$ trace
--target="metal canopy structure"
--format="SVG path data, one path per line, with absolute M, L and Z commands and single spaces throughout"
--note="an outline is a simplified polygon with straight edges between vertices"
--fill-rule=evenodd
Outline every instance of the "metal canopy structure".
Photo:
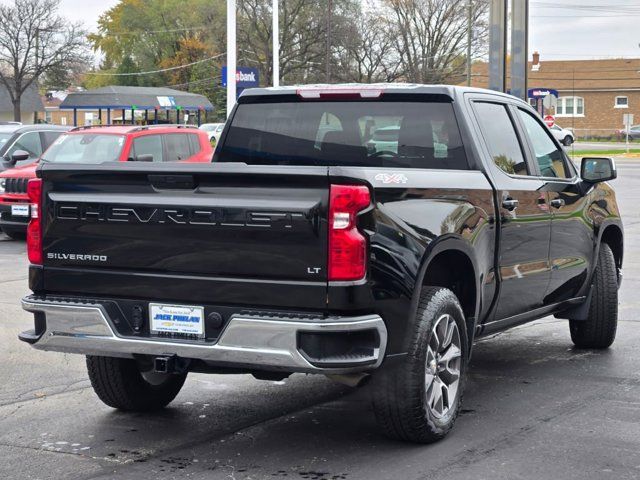
M 106 110 L 106 123 L 111 124 L 111 110 L 118 110 L 122 112 L 122 120 L 124 124 L 125 111 L 132 111 L 131 118 L 133 123 L 135 116 L 135 111 L 145 111 L 144 120 L 151 123 L 158 123 L 158 112 L 164 111 L 168 118 L 171 111 L 176 111 L 176 123 L 180 123 L 180 113 L 196 112 L 199 125 L 201 121 L 201 113 L 214 110 L 213 105 L 205 96 L 167 88 L 122 86 L 109 86 L 101 88 L 79 92 L 69 94 L 61 104 L 59 109 L 74 110 L 74 125 L 77 125 L 77 110 L 97 110 L 99 119 L 102 124 L 102 111 Z M 149 111 L 154 112 L 154 118 L 149 120 Z

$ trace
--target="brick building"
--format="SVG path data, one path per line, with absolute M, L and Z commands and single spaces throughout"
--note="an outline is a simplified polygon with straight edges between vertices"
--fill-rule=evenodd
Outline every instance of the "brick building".
M 44 111 L 38 114 L 38 122 L 56 125 L 73 126 L 73 110 L 61 110 L 60 105 L 69 92 L 47 92 L 47 94 L 42 95 L 41 99 L 44 106 Z M 83 110 L 77 112 L 77 119 L 78 125 L 89 125 L 98 123 L 98 114 L 97 110 Z
M 563 127 L 573 129 L 579 138 L 596 137 L 617 137 L 616 132 L 623 128 L 623 114 L 634 114 L 634 124 L 640 124 L 640 59 L 574 60 L 560 60 L 544 61 L 539 54 L 533 53 L 533 61 L 529 62 L 529 88 L 558 90 L 559 96 L 556 109 L 549 109 L 544 113 L 554 115 L 558 124 Z M 488 84 L 488 64 L 477 62 L 472 69 L 472 85 L 486 88 Z

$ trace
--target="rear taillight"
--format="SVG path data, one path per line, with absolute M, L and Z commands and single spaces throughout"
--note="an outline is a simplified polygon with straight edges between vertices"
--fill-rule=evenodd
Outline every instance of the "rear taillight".
M 42 227 L 41 223 L 42 199 L 42 180 L 38 178 L 28 180 L 27 191 L 30 204 L 30 218 L 27 229 L 27 252 L 30 263 L 35 264 L 43 264 L 42 241 Z
M 333 281 L 354 281 L 363 279 L 366 273 L 367 261 L 367 246 L 366 239 L 357 228 L 357 214 L 369 206 L 371 200 L 369 190 L 366 186 L 354 185 L 331 185 L 329 205 L 329 243 L 328 266 L 328 280 Z

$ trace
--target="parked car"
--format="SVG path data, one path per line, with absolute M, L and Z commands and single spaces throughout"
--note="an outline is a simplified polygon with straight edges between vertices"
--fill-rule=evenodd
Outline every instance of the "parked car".
M 71 127 L 58 126 L 43 124 L 25 126 L 19 123 L 7 123 L 0 126 L 0 150 L 1 170 L 35 162 L 44 151 L 63 133 L 69 130 Z
M 629 129 L 629 140 L 631 140 L 640 139 L 640 125 L 634 125 L 636 126 L 631 126 Z M 618 136 L 623 140 L 626 140 L 627 130 L 623 128 L 617 131 Z
M 106 162 L 122 161 L 169 162 L 211 162 L 213 150 L 205 133 L 193 127 L 160 125 L 162 126 L 96 126 L 78 127 L 59 136 L 41 158 L 41 162 L 94 164 Z M 27 194 L 27 181 L 34 177 L 37 164 L 33 162 L 22 165 L 18 162 L 19 166 L 0 173 L 0 227 L 5 234 L 12 238 L 23 238 L 26 230 L 29 214 L 29 202 Z M 46 130 L 42 135 L 47 135 Z
M 373 409 L 383 431 L 395 438 L 428 444 L 448 434 L 459 412 L 474 340 L 549 315 L 569 319 L 571 339 L 578 348 L 607 348 L 615 339 L 623 250 L 623 229 L 615 194 L 608 181 L 616 178 L 615 162 L 608 158 L 583 158 L 580 175 L 558 142 L 528 104 L 506 94 L 480 89 L 392 84 L 384 86 L 334 86 L 244 90 L 233 112 L 227 130 L 214 156 L 214 167 L 168 164 L 93 165 L 89 169 L 46 161 L 28 185 L 30 201 L 38 206 L 31 213 L 28 241 L 30 295 L 23 299 L 23 308 L 34 313 L 34 327 L 19 336 L 36 349 L 87 355 L 88 374 L 96 395 L 108 406 L 131 412 L 163 408 L 176 397 L 190 371 L 209 373 L 250 373 L 260 379 L 277 380 L 296 372 L 326 374 L 354 385 L 371 376 Z M 368 152 L 361 125 L 369 119 L 399 127 L 397 151 Z M 318 149 L 318 131 L 327 115 L 342 129 L 326 132 Z
M 554 126 L 550 127 L 550 131 L 557 140 L 565 146 L 569 146 L 573 144 L 575 140 L 574 133 L 569 129 L 563 128 L 555 123 Z
M 212 146 L 215 148 L 216 144 L 219 142 L 225 123 L 206 123 L 199 126 L 199 128 L 207 133 Z

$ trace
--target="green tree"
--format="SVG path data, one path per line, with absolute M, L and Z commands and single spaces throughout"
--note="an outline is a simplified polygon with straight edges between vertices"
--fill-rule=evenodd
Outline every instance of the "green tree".
M 124 75 L 126 74 L 139 72 L 137 67 L 130 55 L 126 55 L 121 62 L 116 70 L 117 76 L 114 77 L 117 84 L 124 86 L 138 86 L 138 75 Z
M 95 50 L 99 50 L 105 55 L 101 66 L 103 70 L 118 68 L 128 56 L 136 66 L 138 71 L 149 71 L 164 68 L 163 66 L 176 66 L 176 59 L 189 57 L 192 53 L 193 42 L 206 45 L 202 52 L 205 56 L 195 59 L 200 60 L 225 51 L 224 42 L 225 34 L 225 0 L 189 0 L 188 4 L 182 0 L 122 0 L 99 17 L 98 24 L 98 32 L 88 36 Z M 138 76 L 138 84 L 146 86 L 165 86 L 177 80 L 172 72 Z M 192 76 L 189 67 L 180 73 L 185 79 Z

